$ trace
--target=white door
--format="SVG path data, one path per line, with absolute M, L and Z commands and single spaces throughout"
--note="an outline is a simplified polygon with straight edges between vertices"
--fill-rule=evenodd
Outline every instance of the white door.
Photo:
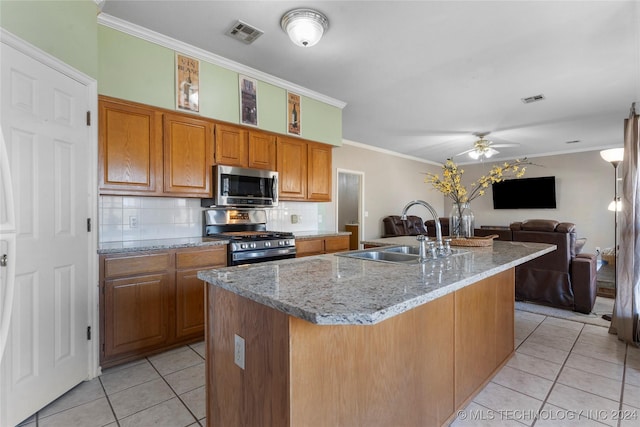
M 86 124 L 86 113 L 89 109 L 87 87 L 1 42 L 1 124 L 6 146 L 15 204 L 15 273 L 13 307 L 5 351 L 0 365 L 0 426 L 14 426 L 89 376 L 89 343 L 87 339 L 87 327 L 91 324 L 88 311 L 89 267 L 89 235 L 86 224 L 89 214 L 90 129 Z

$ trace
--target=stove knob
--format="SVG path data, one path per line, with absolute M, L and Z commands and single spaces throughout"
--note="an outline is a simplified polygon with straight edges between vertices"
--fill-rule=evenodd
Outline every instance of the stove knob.
M 256 249 L 256 243 L 251 243 L 250 246 L 250 248 L 254 249 L 255 247 Z
M 264 243 L 264 246 L 267 247 L 271 247 L 271 242 L 268 242 L 268 241 Z
M 281 240 L 278 242 L 279 247 L 280 246 L 284 246 L 285 244 L 285 242 Z
M 247 249 L 247 244 L 243 243 L 241 245 L 240 243 L 240 248 L 243 249 Z
M 290 245 L 290 241 L 289 240 L 285 240 L 284 243 L 285 247 L 286 246 Z

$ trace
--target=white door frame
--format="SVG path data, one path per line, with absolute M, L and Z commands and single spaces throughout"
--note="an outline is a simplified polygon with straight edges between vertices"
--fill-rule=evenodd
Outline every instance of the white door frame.
M 97 80 L 87 75 L 23 40 L 0 27 L 0 45 L 5 44 L 80 83 L 86 87 L 87 95 L 91 117 L 89 149 L 90 159 L 86 159 L 89 164 L 89 178 L 88 211 L 90 215 L 92 230 L 89 234 L 89 246 L 87 250 L 89 254 L 88 279 L 88 310 L 92 336 L 89 352 L 87 379 L 100 375 L 99 358 L 99 289 L 97 244 L 98 240 L 97 207 L 98 203 L 97 196 L 97 145 L 98 137 Z
M 359 211 L 358 242 L 364 241 L 365 221 L 365 203 L 364 199 L 365 191 L 365 173 L 362 171 L 358 171 L 339 168 L 336 168 L 336 176 L 335 180 L 336 186 L 335 195 L 336 193 L 335 202 L 335 224 L 336 232 L 339 232 L 339 223 L 338 219 L 339 205 L 339 177 L 340 173 L 359 175 L 360 177 L 359 204 L 358 209 Z

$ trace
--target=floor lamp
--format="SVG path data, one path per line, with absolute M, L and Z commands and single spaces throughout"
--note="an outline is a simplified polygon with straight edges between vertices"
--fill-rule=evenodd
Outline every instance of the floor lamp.
M 617 182 L 618 178 L 617 170 L 619 165 L 623 159 L 624 149 L 622 148 L 615 148 L 613 149 L 604 150 L 600 152 L 601 157 L 612 164 L 614 168 L 614 198 L 608 209 L 614 211 L 614 291 L 615 295 L 617 295 L 617 261 L 618 263 L 617 255 L 618 251 L 617 238 L 618 233 L 617 228 L 618 211 L 621 211 L 621 204 L 618 192 L 618 184 Z M 606 314 L 601 317 L 606 320 L 611 321 L 611 315 Z

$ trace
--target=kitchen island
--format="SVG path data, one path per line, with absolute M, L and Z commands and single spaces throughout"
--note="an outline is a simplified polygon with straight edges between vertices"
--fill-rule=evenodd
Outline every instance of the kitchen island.
M 553 250 L 553 245 L 518 242 L 494 242 L 493 247 L 471 248 L 466 253 L 420 264 L 396 264 L 325 255 L 237 267 L 203 271 L 197 275 L 211 285 L 206 287 L 207 415 L 209 425 L 314 426 L 392 425 L 415 426 L 443 425 L 481 388 L 512 354 L 514 347 L 514 267 Z M 371 244 L 404 243 L 385 239 Z

